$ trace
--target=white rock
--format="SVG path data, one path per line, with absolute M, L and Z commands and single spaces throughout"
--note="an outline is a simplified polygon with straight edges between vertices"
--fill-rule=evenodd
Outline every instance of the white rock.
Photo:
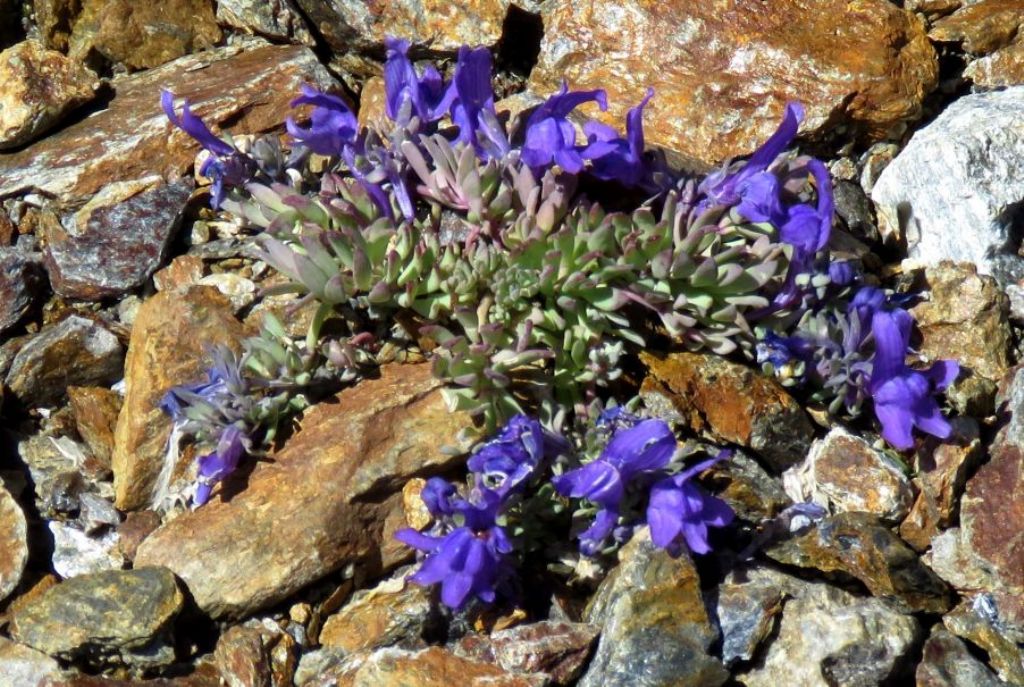
M 942 260 L 976 263 L 980 273 L 993 274 L 1007 281 L 1024 273 L 1024 261 L 1016 255 L 1018 237 L 1013 236 L 1014 215 L 1020 211 L 1018 204 L 1024 201 L 1024 85 L 999 92 L 972 94 L 956 100 L 930 124 L 915 134 L 905 149 L 884 170 L 871 192 L 883 235 L 906 238 L 909 258 L 916 264 L 935 264 Z
M 51 520 L 48 525 L 54 539 L 53 567 L 56 572 L 65 579 L 88 573 L 123 569 L 126 560 L 118 548 L 119 535 L 112 530 L 101 537 L 91 537 L 78 528 Z

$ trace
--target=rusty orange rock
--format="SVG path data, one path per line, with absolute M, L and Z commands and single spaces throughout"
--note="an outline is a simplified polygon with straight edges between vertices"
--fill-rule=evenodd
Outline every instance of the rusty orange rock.
M 550 4 L 544 15 L 545 37 L 529 86 L 540 95 L 558 88 L 563 78 L 577 89 L 606 88 L 610 109 L 600 119 L 621 126 L 626 111 L 640 100 L 649 85 L 657 92 L 644 114 L 647 143 L 667 147 L 707 166 L 751 151 L 774 131 L 787 101 L 801 101 L 806 109 L 805 134 L 823 134 L 841 127 L 870 140 L 880 137 L 895 126 L 919 115 L 923 97 L 937 85 L 937 58 L 919 18 L 885 0 L 774 0 L 770 2 L 667 0 L 659 3 L 619 2 L 615 0 L 564 0 Z
M 966 52 L 977 55 L 985 55 L 1010 44 L 1017 37 L 1019 29 L 1024 25 L 1024 4 L 1019 0 L 983 0 L 963 7 L 949 16 L 941 18 L 934 23 L 928 35 L 935 41 L 961 43 Z

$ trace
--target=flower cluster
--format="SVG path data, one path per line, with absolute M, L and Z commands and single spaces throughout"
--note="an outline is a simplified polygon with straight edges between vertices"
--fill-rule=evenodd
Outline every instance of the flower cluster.
M 645 149 L 644 108 L 656 94 L 650 90 L 629 110 L 623 131 L 596 121 L 581 121 L 581 108 L 604 110 L 609 106 L 604 90 L 572 91 L 567 84 L 509 127 L 499 114 L 492 85 L 492 55 L 484 48 L 459 49 L 449 80 L 434 65 L 419 68 L 409 57 L 409 43 L 389 38 L 384 69 L 387 131 L 361 127 L 344 98 L 305 87 L 293 103 L 309 120 L 289 118 L 285 125 L 291 141 L 285 153 L 277 136 L 264 136 L 244 146 L 216 137 L 186 105 L 180 117 L 168 92 L 161 102 L 171 122 L 198 140 L 208 154 L 200 171 L 212 179 L 211 204 L 233 215 L 255 234 L 260 257 L 289 280 L 276 291 L 290 290 L 318 304 L 305 342 L 254 339 L 243 359 L 260 381 L 246 393 L 306 393 L 305 386 L 319 379 L 352 380 L 382 343 L 423 350 L 432 362 L 435 375 L 446 382 L 447 402 L 480 418 L 487 432 L 528 411 L 554 431 L 607 396 L 620 381 L 624 360 L 638 348 L 662 340 L 667 346 L 754 357 L 787 384 L 803 383 L 811 401 L 827 404 L 832 412 L 857 413 L 870 398 L 885 437 L 899 449 L 909 445 L 913 427 L 942 436 L 946 426 L 934 397 L 955 376 L 955 363 L 943 363 L 924 374 L 905 365 L 910 325 L 909 314 L 890 304 L 871 305 L 872 293 L 853 287 L 860 280 L 852 264 L 831 261 L 828 250 L 834 208 L 829 174 L 822 162 L 788 152 L 804 114 L 798 103 L 787 105 L 778 130 L 746 160 L 733 161 L 704 178 L 672 169 L 661 155 Z M 568 494 L 591 494 L 597 507 L 586 545 L 600 547 L 610 531 L 615 532 L 616 489 L 660 477 L 648 520 L 658 521 L 659 504 L 682 503 L 703 513 L 683 472 L 661 475 L 663 452 L 618 450 L 561 483 Z M 241 451 L 230 447 L 265 441 L 263 420 L 221 422 L 221 431 L 201 437 L 218 459 L 204 461 L 214 481 Z M 658 531 L 696 546 L 700 531 L 662 518 Z M 584 194 L 583 189 L 609 192 L 616 199 L 614 212 Z M 223 428 L 236 422 L 240 434 L 222 440 Z M 285 354 L 288 364 L 260 359 Z M 637 438 L 654 426 L 637 423 Z M 607 491 L 591 479 L 611 479 Z M 473 508 L 492 508 L 467 498 Z
M 409 579 L 421 585 L 441 584 L 441 599 L 448 607 L 460 609 L 473 597 L 490 604 L 502 588 L 510 593 L 515 558 L 529 548 L 509 533 L 526 531 L 515 522 L 531 509 L 523 503 L 558 497 L 542 486 L 553 482 L 555 493 L 577 500 L 577 515 L 589 512 L 588 502 L 600 508 L 592 526 L 578 536 L 584 557 L 608 553 L 646 519 L 654 544 L 678 556 L 685 548 L 696 554 L 709 553 L 708 528 L 728 526 L 734 514 L 725 502 L 692 483 L 694 477 L 729 455 L 727 451 L 683 470 L 672 465 L 676 450 L 676 438 L 666 423 L 657 419 L 642 419 L 617 411 L 599 420 L 608 442 L 599 457 L 573 470 L 552 477 L 552 466 L 572 459 L 569 442 L 543 429 L 538 421 L 521 415 L 513 417 L 495 438 L 485 443 L 469 460 L 470 485 L 464 498 L 453 484 L 438 478 L 429 479 L 420 494 L 435 523 L 428 533 L 407 528 L 395 533 L 398 539 L 426 555 L 420 568 Z M 647 501 L 646 516 L 630 513 L 626 501 Z M 607 541 L 614 530 L 619 530 L 615 543 Z M 551 539 L 551 530 L 542 534 Z

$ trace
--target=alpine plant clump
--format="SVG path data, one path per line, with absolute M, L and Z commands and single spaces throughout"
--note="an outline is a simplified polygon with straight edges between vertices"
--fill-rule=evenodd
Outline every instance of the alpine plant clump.
M 467 488 L 432 479 L 423 497 L 435 521 L 429 532 L 403 531 L 400 538 L 426 555 L 417 581 L 442 584 L 442 600 L 456 608 L 472 597 L 488 602 L 508 584 L 511 561 L 536 547 L 535 520 L 569 518 L 583 556 L 600 556 L 620 544 L 639 523 L 649 525 L 654 543 L 671 551 L 708 551 L 707 528 L 728 525 L 732 511 L 693 480 L 728 451 L 684 467 L 673 431 L 661 420 L 603 408 L 615 405 L 613 396 L 636 392 L 622 373 L 638 348 L 654 345 L 745 357 L 835 415 L 857 416 L 868 401 L 887 441 L 897 450 L 911 447 L 913 428 L 944 438 L 951 432 L 935 398 L 959 373 L 956 363 L 942 360 L 923 372 L 906 365 L 913 322 L 899 297 L 863 283 L 853 264 L 831 261 L 828 250 L 834 212 L 830 177 L 822 161 L 789 152 L 804 113 L 799 103 L 788 103 L 778 130 L 746 160 L 732 161 L 703 179 L 674 169 L 644 142 L 643 117 L 652 89 L 626 114 L 625 131 L 581 117 L 580 106 L 608 108 L 604 90 L 571 91 L 567 84 L 510 126 L 496 111 L 489 50 L 461 48 L 448 81 L 435 66 L 416 69 L 404 40 L 388 39 L 385 71 L 387 128 L 363 128 L 343 98 L 304 87 L 292 106 L 306 108 L 307 120 L 288 119 L 286 145 L 273 135 L 239 143 L 214 135 L 184 102 L 179 116 L 172 93 L 163 93 L 162 105 L 172 123 L 203 145 L 200 173 L 210 179 L 210 203 L 253 234 L 257 255 L 287 280 L 268 292 L 293 292 L 316 308 L 306 337 L 289 337 L 276 319 L 245 344 L 240 358 L 219 351 L 207 382 L 170 390 L 165 405 L 180 435 L 192 435 L 202 446 L 194 502 L 200 505 L 245 456 L 263 450 L 280 421 L 399 349 L 429 357 L 451 407 L 475 415 L 480 437 L 498 433 L 470 458 Z

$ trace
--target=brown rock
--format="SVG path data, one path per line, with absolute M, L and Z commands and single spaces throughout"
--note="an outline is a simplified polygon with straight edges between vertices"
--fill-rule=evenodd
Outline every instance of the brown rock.
M 77 17 L 80 10 L 81 0 L 32 0 L 33 13 L 40 35 L 47 48 L 67 52 L 69 39 L 74 21 Z
M 122 403 L 122 397 L 116 392 L 103 387 L 68 387 L 68 396 L 78 432 L 96 458 L 109 466 L 114 444 L 114 431 L 117 419 Z
M 993 277 L 978 274 L 974 264 L 945 262 L 925 269 L 925 288 L 930 289 L 930 299 L 915 306 L 910 310 L 924 339 L 918 349 L 922 355 L 935 359 L 953 359 L 976 374 L 991 380 L 999 380 L 1009 368 L 1009 346 L 1011 335 L 1008 318 L 1009 306 L 1008 298 Z
M 771 475 L 754 460 L 742 452 L 736 451 L 729 460 L 720 462 L 711 468 L 702 478 L 702 482 L 725 501 L 741 519 L 753 522 L 758 522 L 774 517 L 793 502 L 786 493 L 779 478 Z
M 1005 46 L 1015 39 L 1019 30 L 1024 24 L 1024 4 L 1019 0 L 980 0 L 961 8 L 949 16 L 938 20 L 934 23 L 928 35 L 933 41 L 961 43 L 966 52 L 977 55 L 985 55 Z
M 870 443 L 840 428 L 835 428 L 824 438 L 815 442 L 805 462 L 787 471 L 783 478 L 794 501 L 800 502 L 811 500 L 835 512 L 862 512 L 871 513 L 886 521 L 899 522 L 908 512 L 914 499 L 910 481 L 895 461 L 872 447 Z
M 94 50 L 112 62 L 123 64 L 131 70 L 153 68 L 187 54 L 212 47 L 220 41 L 221 35 L 210 0 L 167 0 L 157 3 L 140 3 L 129 0 L 83 0 L 82 8 L 69 39 L 69 56 L 73 59 L 82 60 Z
M 925 13 L 930 16 L 940 16 L 948 14 L 960 8 L 964 0 L 905 0 L 904 7 L 909 10 Z
M 384 78 L 374 76 L 366 80 L 360 93 L 360 102 L 358 114 L 358 123 L 360 128 L 371 128 L 381 132 L 390 131 L 391 125 L 390 120 L 386 114 L 386 95 Z
M 17 586 L 21 580 L 28 558 L 27 524 L 24 514 L 14 497 L 0 483 L 0 601 L 4 600 Z
M 405 687 L 450 687 L 455 684 L 501 687 L 539 687 L 547 683 L 543 675 L 517 675 L 509 673 L 495 665 L 460 657 L 442 647 L 431 647 L 420 651 L 406 651 L 398 649 L 386 649 L 375 652 L 354 672 L 352 686 L 371 685 L 401 685 Z
M 320 633 L 320 642 L 322 646 L 351 653 L 397 645 L 407 649 L 416 649 L 425 647 L 424 635 L 431 625 L 439 621 L 435 606 L 432 602 L 433 594 L 430 589 L 408 582 L 401 578 L 392 578 L 367 591 L 357 592 L 347 604 L 335 614 L 327 618 Z
M 400 514 L 400 488 L 412 476 L 439 471 L 459 460 L 438 450 L 444 445 L 467 449 L 459 441 L 459 433 L 471 423 L 466 415 L 449 413 L 427 365 L 405 366 L 383 366 L 379 380 L 368 380 L 338 394 L 335 402 L 322 404 L 307 412 L 298 431 L 272 461 L 256 465 L 244 490 L 227 500 L 216 498 L 200 509 L 172 520 L 142 543 L 136 557 L 136 565 L 167 565 L 187 583 L 199 607 L 214 617 L 239 617 L 282 600 L 306 585 L 348 564 L 365 566 L 368 572 L 379 570 L 383 516 L 393 508 Z
M 118 509 L 130 510 L 148 506 L 157 495 L 154 491 L 163 464 L 172 421 L 159 407 L 160 399 L 171 386 L 205 380 L 206 351 L 211 345 L 224 344 L 237 350 L 244 332 L 242 325 L 234 318 L 230 302 L 214 288 L 197 286 L 182 292 L 161 292 L 146 301 L 139 309 L 134 322 L 125 365 L 125 400 L 117 422 L 112 464 Z M 172 476 L 185 467 L 180 461 Z
M 924 551 L 941 529 L 947 528 L 954 522 L 959 511 L 959 502 L 968 475 L 983 458 L 977 422 L 971 418 L 959 417 L 952 419 L 954 435 L 947 441 L 928 440 L 916 456 L 916 475 L 913 481 L 918 493 L 909 515 L 901 523 L 899 531 L 902 538 L 918 551 Z
M 165 185 L 158 175 L 144 179 L 113 183 L 103 188 L 80 209 L 64 219 L 63 227 L 53 227 L 46 233 L 45 262 L 52 286 L 58 294 L 68 298 L 95 300 L 120 296 L 142 285 L 160 265 L 177 228 L 193 188 L 191 180 L 184 178 Z
M 32 308 L 40 294 L 42 282 L 41 263 L 37 254 L 27 255 L 15 249 L 2 246 L 0 250 L 0 334 L 4 333 L 20 321 Z
M 120 377 L 124 358 L 124 349 L 116 336 L 104 324 L 76 315 L 71 315 L 59 322 L 45 327 L 21 348 L 15 357 L 7 374 L 6 383 L 15 397 L 27 405 L 51 405 L 63 399 L 69 386 L 111 384 Z
M 916 687 L 997 687 L 1003 684 L 986 666 L 973 655 L 965 643 L 941 627 L 936 626 L 923 648 L 921 662 L 916 669 Z
M 186 134 L 173 130 L 159 106 L 160 91 L 163 87 L 192 102 L 194 112 L 213 128 L 230 119 L 233 134 L 267 131 L 279 126 L 290 113 L 289 103 L 304 81 L 325 90 L 336 84 L 309 49 L 295 46 L 272 46 L 250 42 L 183 58 L 164 66 L 115 82 L 116 96 L 104 110 L 18 152 L 0 156 L 0 197 L 34 191 L 72 203 L 86 201 L 101 188 L 115 181 L 139 179 L 155 173 L 170 179 L 177 179 L 192 165 L 199 146 Z
M 784 564 L 830 572 L 842 572 L 859 579 L 874 595 L 892 600 L 906 611 L 944 612 L 951 606 L 950 593 L 944 582 L 920 561 L 917 554 L 887 528 L 879 524 L 875 517 L 865 513 L 843 513 L 822 520 L 812 529 L 798 536 L 768 546 L 765 551 L 769 557 Z
M 641 395 L 649 407 L 664 416 L 674 411 L 696 432 L 709 432 L 719 439 L 748 447 L 764 456 L 772 469 L 780 472 L 805 456 L 813 431 L 809 421 L 797 402 L 774 381 L 743 365 L 733 363 L 715 355 L 694 353 L 672 353 L 664 357 L 642 352 L 641 359 L 648 368 L 648 374 L 641 387 Z
M 187 254 L 176 257 L 164 268 L 153 275 L 154 286 L 159 291 L 182 289 L 193 285 L 203 277 L 204 269 L 204 263 L 201 257 L 191 254 Z
M 978 613 L 978 607 L 985 605 L 969 600 L 965 600 L 943 618 L 943 623 L 950 632 L 980 647 L 988 654 L 990 663 L 1002 680 L 1014 685 L 1024 684 L 1024 651 L 1007 633 L 999 621 L 998 613 L 993 618 L 989 608 L 983 613 Z
M 542 621 L 495 632 L 489 635 L 472 634 L 462 638 L 454 648 L 455 654 L 490 663 L 495 663 L 507 671 L 517 673 L 543 673 L 550 677 L 550 685 L 570 685 L 579 674 L 589 657 L 599 632 L 596 626 L 584 623 L 571 623 L 556 621 Z
M 128 560 L 133 560 L 141 542 L 161 525 L 161 517 L 155 511 L 147 510 L 128 512 L 124 521 L 117 529 L 118 539 L 117 543 L 120 553 Z
M 65 113 L 93 99 L 97 76 L 78 61 L 66 57 L 59 52 L 48 50 L 38 41 L 27 40 L 0 52 L 0 150 L 18 147 L 30 142 L 59 122 Z
M 296 663 L 296 642 L 290 635 L 280 630 L 273 621 L 250 620 L 244 624 L 231 627 L 219 638 L 214 654 L 215 660 L 228 687 L 288 687 L 292 686 Z
M 707 165 L 752 151 L 775 130 L 787 101 L 800 101 L 806 108 L 805 134 L 823 134 L 841 125 L 866 138 L 879 138 L 895 126 L 920 114 L 922 98 L 936 86 L 938 61 L 918 18 L 885 0 L 826 0 L 809 4 L 803 0 L 777 0 L 767 3 L 726 0 L 714 3 L 674 0 L 658 3 L 623 3 L 612 0 L 564 0 L 551 4 L 544 14 L 545 32 L 537 64 L 530 76 L 530 89 L 543 96 L 557 89 L 564 77 L 574 89 L 606 88 L 610 107 L 604 115 L 590 114 L 621 127 L 627 110 L 637 104 L 648 86 L 657 92 L 644 114 L 647 144 L 667 147 Z
M 435 50 L 456 51 L 461 45 L 479 45 L 492 46 L 501 38 L 503 24 L 509 5 L 508 0 L 467 0 L 457 3 L 441 0 L 399 0 L 383 3 L 369 3 L 359 0 L 295 0 L 299 6 L 316 26 L 334 52 L 343 54 L 354 49 L 362 51 L 380 49 L 386 36 L 399 36 Z
M 977 87 L 989 89 L 1006 87 L 1024 84 L 1024 43 L 1015 43 L 999 50 L 985 57 L 979 58 L 970 63 L 964 71 L 964 76 L 972 80 Z
M 273 39 L 294 42 L 313 47 L 315 42 L 300 14 L 298 13 L 291 0 L 218 0 L 216 13 L 217 19 L 220 23 L 254 34 Z
M 39 687 L 224 687 L 220 674 L 216 667 L 209 663 L 200 662 L 196 669 L 184 677 L 166 678 L 157 678 L 145 681 L 120 679 L 79 674 L 64 678 L 45 679 Z

